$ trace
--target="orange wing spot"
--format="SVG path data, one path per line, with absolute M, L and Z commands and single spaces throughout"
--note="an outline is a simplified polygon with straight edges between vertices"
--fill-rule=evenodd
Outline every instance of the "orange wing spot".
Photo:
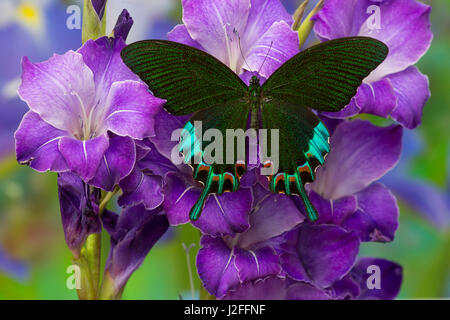
M 218 175 L 214 175 L 212 179 L 213 182 L 219 182 L 220 180 L 220 176 Z
M 234 177 L 231 173 L 227 172 L 224 174 L 224 181 L 230 180 L 233 184 L 234 181 Z
M 235 165 L 236 171 L 236 175 L 238 179 L 240 179 L 245 171 L 246 167 L 245 162 L 243 161 L 237 161 Z
M 305 164 L 306 165 L 300 166 L 298 168 L 299 173 L 305 172 L 310 173 L 311 173 L 311 170 L 309 166 Z
M 269 161 L 264 162 L 263 166 L 264 168 L 268 168 L 272 166 L 272 161 L 268 160 Z
M 289 182 L 291 183 L 296 181 L 296 177 L 294 175 L 290 175 L 292 176 L 289 176 Z
M 284 174 L 279 174 L 281 175 L 277 175 L 275 181 L 275 185 L 277 185 L 280 180 L 283 180 L 284 182 Z
M 198 172 L 200 172 L 204 171 L 209 172 L 211 170 L 211 166 L 202 164 L 200 164 L 199 167 Z

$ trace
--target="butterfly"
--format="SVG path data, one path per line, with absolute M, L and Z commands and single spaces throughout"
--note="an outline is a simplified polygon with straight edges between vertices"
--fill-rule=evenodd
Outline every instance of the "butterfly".
M 173 115 L 192 115 L 184 128 L 192 133 L 195 121 L 201 121 L 204 129 L 215 128 L 226 134 L 227 129 L 245 130 L 249 127 L 256 129 L 279 129 L 279 172 L 267 176 L 271 192 L 300 196 L 310 221 L 317 221 L 318 215 L 305 190 L 305 184 L 314 181 L 316 168 L 323 164 L 326 155 L 330 150 L 328 129 L 311 109 L 321 112 L 338 112 L 348 104 L 362 82 L 388 55 L 388 47 L 383 43 L 370 37 L 350 37 L 327 41 L 302 51 L 284 63 L 261 85 L 258 76 L 252 76 L 249 87 L 231 69 L 208 53 L 180 43 L 160 40 L 146 40 L 133 43 L 125 47 L 121 52 L 122 61 L 148 85 L 154 95 L 166 100 L 165 109 Z M 190 220 L 198 220 L 209 195 L 238 190 L 241 178 L 247 168 L 245 163 L 234 152 L 232 164 L 210 163 L 201 162 L 193 165 L 193 178 L 204 186 L 197 201 L 190 210 Z M 195 155 L 189 154 L 187 160 Z

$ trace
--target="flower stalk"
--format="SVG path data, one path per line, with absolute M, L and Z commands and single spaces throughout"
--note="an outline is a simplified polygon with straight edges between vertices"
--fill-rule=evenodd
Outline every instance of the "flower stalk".
M 298 28 L 299 44 L 299 48 L 302 48 L 306 41 L 314 26 L 314 22 L 310 19 L 317 13 L 318 13 L 323 6 L 324 2 L 323 0 L 320 0 L 313 10 L 312 10 L 300 25 Z
M 306 1 L 302 2 L 296 10 L 294 14 L 293 13 L 294 22 L 292 26 L 292 30 L 298 30 L 299 27 L 305 11 L 308 4 L 309 4 L 309 0 L 304 0 Z
M 100 38 L 100 37 L 105 35 L 106 29 L 106 19 L 103 19 L 104 15 L 104 8 L 106 5 L 106 0 L 104 1 L 103 8 L 103 14 L 99 15 L 93 5 L 92 0 L 85 0 L 83 10 L 82 41 L 83 45 L 87 40 Z

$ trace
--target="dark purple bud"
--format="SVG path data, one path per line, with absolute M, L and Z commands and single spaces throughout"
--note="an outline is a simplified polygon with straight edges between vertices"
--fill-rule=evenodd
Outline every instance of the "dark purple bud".
M 122 13 L 119 16 L 115 26 L 113 30 L 114 37 L 117 38 L 121 37 L 125 41 L 133 24 L 133 20 L 131 16 L 127 10 L 123 9 Z
M 104 15 L 106 4 L 107 1 L 105 0 L 91 0 L 93 6 L 100 20 L 102 20 Z
M 100 190 L 91 191 L 89 186 L 80 179 L 77 175 L 70 173 L 61 173 L 58 177 L 58 189 L 62 222 L 66 241 L 69 248 L 76 258 L 79 254 L 80 250 L 86 239 L 91 234 L 101 232 L 101 223 L 98 214 L 98 203 L 100 196 Z
M 166 215 L 162 212 L 160 208 L 153 210 L 146 210 L 143 204 L 125 209 L 119 217 L 116 213 L 105 212 L 102 217 L 105 228 L 109 233 L 111 237 L 111 247 L 108 259 L 106 263 L 105 272 L 112 281 L 114 286 L 114 296 L 122 290 L 127 281 L 134 271 L 138 269 L 151 249 L 155 244 L 164 234 L 168 230 L 169 224 Z

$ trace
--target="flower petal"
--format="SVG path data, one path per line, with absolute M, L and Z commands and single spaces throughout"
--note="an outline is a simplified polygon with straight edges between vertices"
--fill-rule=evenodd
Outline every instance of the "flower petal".
M 337 113 L 328 112 L 324 113 L 327 116 L 334 118 L 343 118 L 352 116 L 362 112 L 376 115 L 387 118 L 395 107 L 397 102 L 394 90 L 391 84 L 387 78 L 371 83 L 362 83 L 358 89 L 357 93 L 348 106 L 347 106 L 341 111 Z
M 181 25 L 176 26 L 167 34 L 168 40 L 175 42 L 181 43 L 201 50 L 206 51 L 198 42 L 192 39 L 185 25 Z
M 285 252 L 281 256 L 283 270 L 292 278 L 298 281 L 304 281 L 312 283 L 322 288 L 329 287 L 336 281 L 342 278 L 352 267 L 359 250 L 359 241 L 357 235 L 353 232 L 348 232 L 338 226 L 330 225 L 303 225 L 287 236 L 287 241 L 284 247 Z
M 237 270 L 234 263 L 234 256 L 232 251 L 225 243 L 221 237 L 215 238 L 208 236 L 202 236 L 200 243 L 202 247 L 198 253 L 196 261 L 197 270 L 203 286 L 209 293 L 214 295 L 218 298 L 223 297 L 228 290 L 240 283 Z
M 397 102 L 395 109 L 391 112 L 391 118 L 395 120 L 404 126 L 409 129 L 413 129 L 421 123 L 422 111 L 425 104 L 430 96 L 429 84 L 428 77 L 424 75 L 415 67 L 410 67 L 401 72 L 389 75 L 387 78 L 391 83 L 396 94 Z
M 22 61 L 22 82 L 19 89 L 19 94 L 22 100 L 26 102 L 31 110 L 39 114 L 43 120 L 58 129 L 68 131 L 74 134 L 79 133 L 80 125 L 79 118 L 88 113 L 90 109 L 94 104 L 95 90 L 93 73 L 84 62 L 82 55 L 72 51 L 70 51 L 62 55 L 55 55 L 45 62 L 37 63 L 31 63 L 25 56 Z
M 276 22 L 285 21 L 290 27 L 293 22 L 291 15 L 287 12 L 282 3 L 278 0 L 251 0 L 251 7 L 245 32 L 244 41 L 247 42 L 253 42 L 257 39 L 261 38 L 273 25 Z M 297 50 L 298 48 L 298 40 L 297 42 Z
M 182 0 L 183 10 L 183 21 L 192 39 L 196 41 L 212 55 L 229 66 L 237 62 L 230 61 L 242 59 L 237 54 L 239 55 L 238 44 L 231 44 L 231 38 L 234 35 L 229 33 L 235 31 L 240 35 L 244 34 L 250 10 L 250 0 L 232 0 L 228 1 L 216 0 Z M 234 49 L 229 50 L 233 46 Z
M 124 178 L 130 174 L 134 166 L 136 159 L 136 148 L 133 140 L 128 137 L 123 137 L 112 134 L 110 134 L 109 147 L 106 151 L 94 178 L 88 182 L 89 184 L 108 191 L 113 191 L 116 185 Z
M 244 248 L 248 248 L 257 243 L 278 236 L 287 231 L 291 230 L 299 224 L 303 222 L 305 218 L 297 208 L 292 198 L 288 196 L 275 194 L 268 191 L 264 190 L 264 197 L 255 204 L 252 214 L 250 216 L 250 228 L 239 236 L 238 245 Z M 260 186 L 257 186 L 259 190 L 264 189 Z
M 328 300 L 331 298 L 324 291 L 310 284 L 306 283 L 299 282 L 292 285 L 288 287 L 287 299 L 292 300 Z
M 241 187 L 238 191 L 225 193 L 219 196 L 213 194 L 209 196 L 199 219 L 191 223 L 205 234 L 216 236 L 221 235 L 233 235 L 236 233 L 241 233 L 249 227 L 248 220 L 248 214 L 250 213 L 252 202 L 252 197 L 250 189 Z M 201 192 L 200 188 L 193 185 L 180 175 L 173 173 L 168 173 L 166 177 L 163 189 L 165 194 L 163 206 L 168 216 L 169 222 L 173 225 L 181 224 L 189 222 L 189 211 L 197 200 Z
M 169 172 L 175 172 L 179 169 L 168 159 L 159 153 L 155 146 L 151 142 L 147 142 L 150 149 L 146 156 L 141 159 L 138 164 L 141 169 L 148 170 L 154 174 L 163 177 Z
M 135 139 L 142 139 L 147 137 L 154 136 L 154 117 L 161 109 L 165 101 L 155 97 L 148 92 L 147 86 L 139 82 L 133 81 L 120 81 L 112 84 L 110 92 L 107 99 L 107 103 L 108 109 L 105 120 L 105 124 L 107 129 L 119 135 L 125 136 L 129 136 Z
M 375 70 L 370 74 L 366 80 L 372 82 L 378 80 L 387 75 L 399 72 L 414 64 L 423 56 L 430 46 L 433 35 L 431 31 L 430 22 L 430 18 L 431 6 L 425 5 L 418 1 L 406 0 L 401 0 L 397 1 L 386 1 L 380 4 L 381 29 L 380 32 L 372 32 L 369 28 L 370 23 L 363 23 L 358 35 L 365 36 L 369 36 L 384 42 L 389 48 L 389 53 L 385 61 Z
M 395 232 L 398 226 L 399 209 L 395 198 L 389 190 L 379 183 L 374 183 L 355 195 L 358 202 L 358 210 L 352 215 L 347 218 L 341 225 L 345 229 L 356 233 L 362 241 L 369 241 L 388 242 L 393 240 Z
M 142 170 L 138 167 L 135 167 L 129 176 L 125 178 L 120 182 L 120 186 L 123 192 L 123 193 L 118 200 L 118 204 L 123 207 L 128 207 L 143 204 L 147 210 L 153 210 L 162 204 L 164 198 L 161 187 L 162 183 L 162 179 L 161 177 Z
M 64 137 L 59 140 L 59 150 L 65 159 L 70 169 L 76 173 L 85 181 L 93 179 L 109 145 L 108 139 L 105 134 L 93 139 L 83 141 L 74 139 L 70 137 Z
M 260 75 L 267 78 L 285 62 L 299 52 L 299 41 L 298 36 L 284 20 L 280 22 L 275 22 L 264 35 L 257 39 L 248 52 L 246 60 L 251 71 L 259 72 Z M 248 68 L 246 63 L 243 67 Z
M 173 141 L 171 140 L 172 134 L 175 130 L 179 129 L 183 129 L 190 117 L 188 116 L 174 116 L 170 114 L 166 110 L 162 109 L 155 115 L 154 126 L 154 130 L 157 135 L 150 138 L 151 142 L 155 145 L 159 152 L 168 159 L 172 159 L 171 158 L 172 149 L 178 145 L 180 136 L 176 137 Z
M 339 225 L 349 216 L 354 213 L 357 209 L 357 199 L 354 195 L 344 197 L 334 200 L 328 200 L 323 198 L 312 190 L 309 194 L 310 201 L 311 201 L 317 210 L 319 214 L 318 224 L 326 224 L 326 223 Z
M 286 284 L 287 280 L 282 278 L 276 277 L 267 277 L 267 278 L 254 281 L 245 282 L 241 284 L 234 289 L 228 291 L 226 295 L 222 298 L 225 300 L 285 300 L 287 292 Z
M 373 82 L 381 79 L 388 74 L 399 72 L 416 63 L 429 48 L 432 37 L 430 26 L 430 16 L 431 7 L 414 0 L 385 1 L 378 3 L 374 3 L 368 0 L 351 0 L 343 2 L 339 0 L 328 0 L 317 15 L 312 18 L 315 22 L 314 30 L 320 39 L 327 40 L 352 36 L 367 36 L 375 38 L 385 43 L 389 48 L 389 54 L 386 60 L 367 78 L 365 82 Z M 377 5 L 380 9 L 380 29 L 374 30 L 369 20 L 374 13 L 367 10 L 373 5 Z
M 16 146 L 16 156 L 19 163 L 24 164 L 28 164 L 34 169 L 38 171 L 43 172 L 48 170 L 57 172 L 61 172 L 69 170 L 66 162 L 58 148 L 58 142 L 63 137 L 68 136 L 67 132 L 55 128 L 42 120 L 40 116 L 36 113 L 29 111 L 24 117 L 18 129 L 15 134 Z
M 353 194 L 361 190 L 382 176 L 396 164 L 400 157 L 401 149 L 402 127 L 394 125 L 387 127 L 379 127 L 372 125 L 369 121 L 357 120 L 343 122 L 339 125 L 331 137 L 331 142 L 332 150 L 328 155 L 324 166 L 318 170 L 316 180 L 312 185 L 312 189 L 326 199 L 336 199 Z
M 319 38 L 323 40 L 328 40 L 345 37 L 353 36 L 357 35 L 363 22 L 367 19 L 368 15 L 366 12 L 367 8 L 372 4 L 369 0 L 349 0 L 345 1 L 337 0 L 327 0 L 322 8 L 312 19 L 314 22 L 314 31 Z
M 139 77 L 130 70 L 123 62 L 120 55 L 121 50 L 125 47 L 125 41 L 120 37 L 116 39 L 111 39 L 107 37 L 103 37 L 96 40 L 89 40 L 77 51 L 82 54 L 84 62 L 93 72 L 96 89 L 96 97 L 95 99 L 96 105 L 104 106 L 106 98 L 113 83 L 119 81 L 132 80 L 139 81 Z
M 388 300 L 393 299 L 398 295 L 402 281 L 402 267 L 396 263 L 388 260 L 377 258 L 361 258 L 359 260 L 351 271 L 351 277 L 359 284 L 361 292 L 358 299 L 379 299 Z M 380 288 L 369 289 L 368 284 L 373 282 L 369 277 L 374 273 L 373 269 L 369 272 L 369 266 L 378 267 L 381 272 L 380 277 Z
M 354 299 L 358 297 L 360 293 L 360 289 L 358 283 L 357 284 L 349 274 L 351 274 L 350 273 L 340 280 L 336 281 L 333 285 L 330 293 L 333 297 L 335 299 L 341 299 L 345 300 L 350 299 Z
M 241 282 L 251 281 L 269 276 L 278 275 L 281 271 L 281 267 L 278 256 L 273 248 L 267 246 L 258 248 L 245 250 L 234 246 L 235 260 L 235 265 L 239 274 L 239 278 Z

